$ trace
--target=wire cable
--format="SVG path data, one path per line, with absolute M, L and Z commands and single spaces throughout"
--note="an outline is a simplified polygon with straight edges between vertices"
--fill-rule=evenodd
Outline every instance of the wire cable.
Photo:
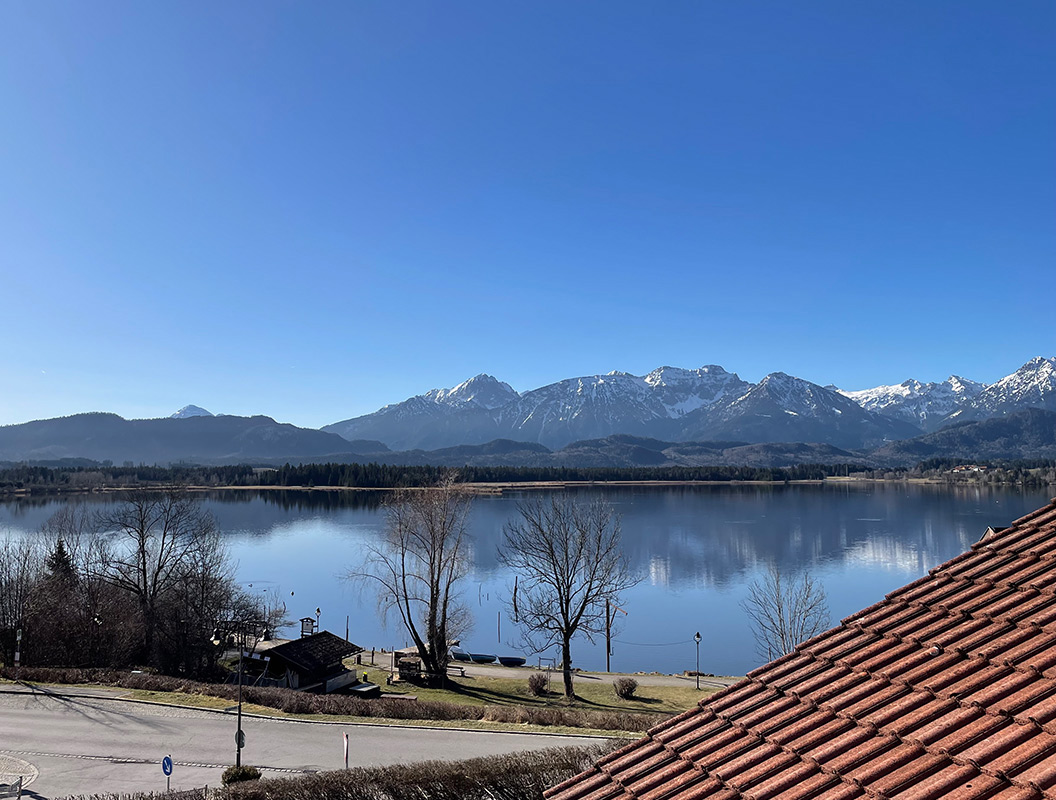
M 614 639 L 613 642 L 616 643 L 630 646 L 653 647 L 665 647 L 683 645 L 694 643 L 694 639 L 680 641 L 668 643 L 637 643 Z

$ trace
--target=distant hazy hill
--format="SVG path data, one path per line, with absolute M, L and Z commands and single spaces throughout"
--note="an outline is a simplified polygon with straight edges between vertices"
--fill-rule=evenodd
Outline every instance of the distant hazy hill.
M 386 453 L 363 453 L 363 459 L 396 465 L 424 464 L 455 467 L 464 466 L 589 467 L 739 466 L 778 467 L 810 463 L 824 464 L 847 463 L 869 466 L 874 464 L 868 457 L 826 445 L 797 443 L 751 444 L 740 442 L 671 442 L 625 435 L 616 435 L 599 439 L 576 441 L 554 452 L 539 444 L 499 440 L 481 445 L 470 445 L 432 450 L 393 451 Z
M 934 433 L 924 435 L 909 440 L 891 443 L 875 451 L 871 456 L 881 462 L 896 465 L 911 465 L 928 458 L 954 458 L 968 460 L 1042 458 L 1056 458 L 1056 412 L 1037 409 L 1028 409 L 1009 416 L 975 422 L 956 423 Z
M 256 459 L 314 459 L 334 454 L 347 454 L 353 451 L 353 444 L 333 434 L 278 423 L 269 417 L 205 416 L 142 420 L 128 420 L 110 413 L 88 413 L 71 416 L 0 427 L 0 460 L 15 461 L 85 458 L 102 461 L 167 464 L 181 461 L 205 463 L 252 461 Z

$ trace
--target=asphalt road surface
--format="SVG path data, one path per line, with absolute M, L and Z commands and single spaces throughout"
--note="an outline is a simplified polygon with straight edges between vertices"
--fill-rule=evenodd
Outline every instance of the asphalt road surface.
M 101 792 L 162 791 L 167 787 L 160 760 L 169 754 L 174 764 L 171 780 L 172 789 L 219 785 L 222 770 L 234 762 L 236 715 L 179 707 L 124 702 L 103 691 L 77 697 L 44 692 L 15 692 L 13 687 L 0 692 L 0 767 L 39 773 L 23 794 L 32 798 L 52 798 Z M 349 733 L 349 766 L 381 765 L 438 759 L 454 760 L 501 753 L 592 743 L 594 738 L 300 722 L 271 718 L 243 717 L 246 742 L 242 763 L 257 766 L 267 777 L 343 768 L 343 733 Z

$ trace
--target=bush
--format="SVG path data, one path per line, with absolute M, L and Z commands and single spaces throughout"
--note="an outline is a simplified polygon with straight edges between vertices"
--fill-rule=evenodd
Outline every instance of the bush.
M 239 767 L 233 766 L 227 768 L 222 775 L 221 780 L 224 786 L 245 781 L 258 780 L 261 778 L 261 773 L 256 767 L 245 765 Z
M 353 797 L 378 800 L 539 800 L 545 790 L 589 768 L 593 763 L 613 749 L 613 743 L 584 748 L 565 748 L 483 757 L 460 762 L 428 762 L 327 772 L 290 778 L 269 779 L 230 788 L 224 800 L 348 800 Z
M 531 695 L 537 697 L 541 697 L 547 694 L 548 681 L 548 677 L 545 673 L 539 672 L 534 672 L 528 678 L 528 690 Z
M 633 699 L 636 691 L 638 687 L 638 683 L 633 678 L 622 677 L 615 680 L 613 683 L 615 694 L 620 698 L 626 700 Z

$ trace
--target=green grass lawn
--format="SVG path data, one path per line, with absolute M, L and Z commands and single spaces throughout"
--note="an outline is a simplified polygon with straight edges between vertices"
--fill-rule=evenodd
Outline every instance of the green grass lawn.
M 528 676 L 531 672 L 526 669 L 523 678 L 465 676 L 451 678 L 449 688 L 433 689 L 417 684 L 402 682 L 386 687 L 388 670 L 365 668 L 370 681 L 379 684 L 385 692 L 415 695 L 420 699 L 472 705 L 504 705 L 543 706 L 565 703 L 560 673 L 553 673 L 550 696 L 535 697 L 528 693 Z M 639 686 L 633 699 L 625 700 L 618 698 L 613 689 L 612 678 L 581 677 L 574 682 L 577 698 L 572 707 L 597 710 L 666 713 L 679 713 L 693 707 L 703 698 L 718 690 L 712 689 L 697 690 L 692 686 Z

